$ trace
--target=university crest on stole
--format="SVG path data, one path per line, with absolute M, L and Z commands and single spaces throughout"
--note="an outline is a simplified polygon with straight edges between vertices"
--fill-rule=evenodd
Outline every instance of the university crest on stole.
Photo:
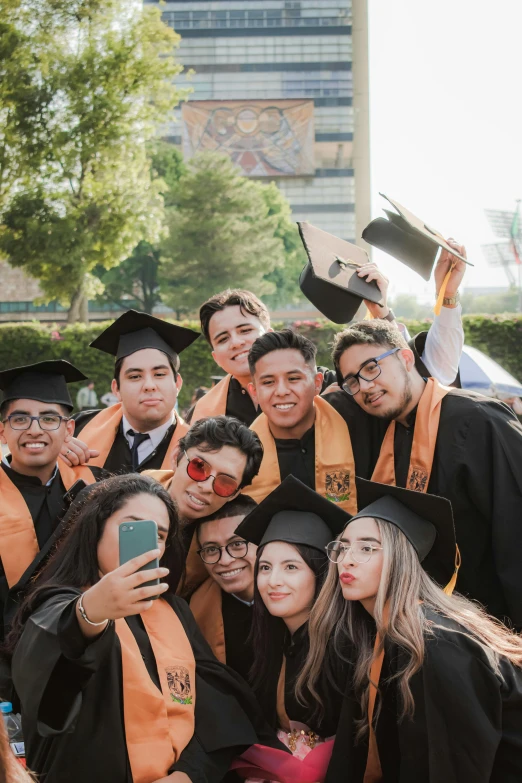
M 426 490 L 428 480 L 428 476 L 427 472 L 421 469 L 413 467 L 411 473 L 408 483 L 408 489 L 413 491 L 420 492 L 425 492 Z
M 192 704 L 192 698 L 190 678 L 188 669 L 182 666 L 166 667 L 167 681 L 171 697 L 174 702 L 182 704 Z
M 350 496 L 350 472 L 339 471 L 334 473 L 327 473 L 325 482 L 326 498 L 332 502 L 339 503 L 349 500 Z

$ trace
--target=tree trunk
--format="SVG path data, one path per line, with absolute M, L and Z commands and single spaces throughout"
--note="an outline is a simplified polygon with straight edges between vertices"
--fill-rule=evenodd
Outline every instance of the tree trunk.
M 88 323 L 88 302 L 87 297 L 84 291 L 85 284 L 85 280 L 83 277 L 72 297 L 67 317 L 67 323 L 71 324 L 79 322 Z

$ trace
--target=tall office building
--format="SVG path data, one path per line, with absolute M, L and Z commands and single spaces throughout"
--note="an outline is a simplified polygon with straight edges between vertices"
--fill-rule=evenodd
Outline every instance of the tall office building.
M 275 181 L 291 204 L 294 220 L 306 220 L 345 239 L 354 241 L 369 218 L 369 164 L 367 45 L 367 0 L 169 0 L 161 4 L 163 19 L 183 36 L 177 57 L 186 68 L 196 71 L 188 83 L 194 88 L 189 100 L 177 110 L 177 120 L 169 130 L 169 140 L 181 146 L 186 158 L 202 150 L 220 150 L 230 155 L 248 176 Z

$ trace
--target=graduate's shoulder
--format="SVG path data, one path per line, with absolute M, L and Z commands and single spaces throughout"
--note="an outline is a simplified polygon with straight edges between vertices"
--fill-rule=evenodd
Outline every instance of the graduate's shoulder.
M 100 409 L 93 409 L 79 412 L 73 415 L 73 419 L 75 423 L 75 436 L 77 436 L 86 425 L 99 413 L 100 413 Z
M 442 401 L 442 410 L 445 419 L 452 418 L 462 419 L 462 417 L 475 421 L 484 420 L 490 420 L 494 422 L 512 421 L 517 422 L 516 416 L 510 408 L 504 403 L 498 400 L 487 397 L 477 392 L 469 390 L 452 388 Z
M 430 667 L 446 673 L 449 678 L 458 678 L 464 675 L 465 671 L 477 670 L 488 675 L 495 676 L 492 652 L 460 623 L 453 619 L 434 611 L 427 609 L 424 613 L 430 629 L 425 636 L 425 662 L 429 663 Z

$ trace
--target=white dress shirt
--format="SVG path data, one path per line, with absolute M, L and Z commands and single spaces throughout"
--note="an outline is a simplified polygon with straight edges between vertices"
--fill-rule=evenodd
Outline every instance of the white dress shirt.
M 464 334 L 462 324 L 462 313 L 461 304 L 454 308 L 441 307 L 440 316 L 435 316 L 431 327 L 428 332 L 424 350 L 421 358 L 432 376 L 445 386 L 454 382 L 457 376 L 464 340 Z M 397 324 L 405 339 L 409 340 L 410 336 L 404 324 Z
M 155 451 L 164 438 L 167 431 L 174 422 L 175 418 L 174 412 L 172 412 L 170 419 L 162 425 L 148 432 L 149 438 L 141 443 L 138 447 L 138 464 L 140 464 Z M 123 431 L 130 448 L 132 448 L 134 437 L 129 431 L 134 429 L 130 424 L 124 414 L 122 420 Z

